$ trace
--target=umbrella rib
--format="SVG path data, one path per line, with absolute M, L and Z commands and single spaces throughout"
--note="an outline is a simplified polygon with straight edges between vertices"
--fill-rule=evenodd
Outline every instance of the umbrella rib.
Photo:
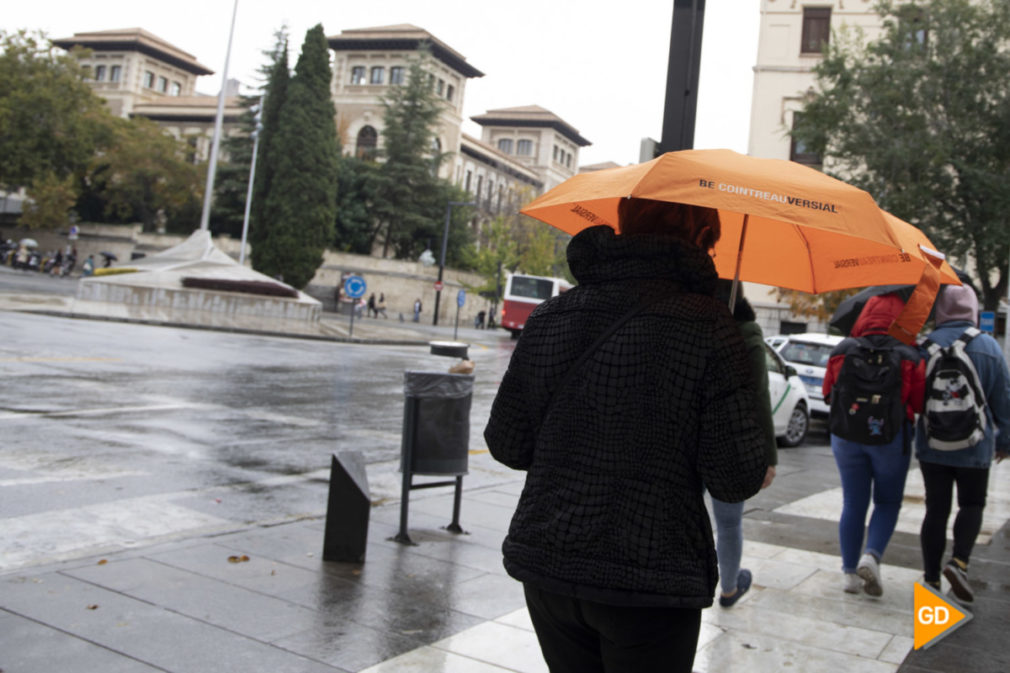
M 817 294 L 819 291 L 817 287 L 817 278 L 814 267 L 812 250 L 809 240 L 805 235 L 802 227 L 793 223 L 794 230 L 796 230 L 806 249 L 807 253 L 806 257 L 811 281 L 812 294 Z

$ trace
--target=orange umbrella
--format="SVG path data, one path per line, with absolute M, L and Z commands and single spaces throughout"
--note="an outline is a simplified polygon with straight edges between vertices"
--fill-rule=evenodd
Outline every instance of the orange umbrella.
M 868 193 L 813 169 L 790 161 L 753 158 L 728 150 L 689 150 L 667 153 L 645 163 L 576 175 L 531 202 L 522 212 L 572 234 L 590 226 L 604 224 L 617 228 L 617 206 L 621 198 L 632 197 L 685 203 L 717 208 L 723 232 L 714 252 L 717 271 L 722 278 L 733 278 L 813 293 L 887 283 L 916 283 L 926 263 L 920 252 L 914 226 L 896 228 Z

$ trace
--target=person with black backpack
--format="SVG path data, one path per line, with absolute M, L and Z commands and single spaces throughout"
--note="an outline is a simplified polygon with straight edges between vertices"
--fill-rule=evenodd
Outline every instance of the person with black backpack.
M 974 596 L 967 577 L 968 564 L 974 544 L 981 527 L 993 454 L 998 462 L 1010 454 L 1010 373 L 998 343 L 995 339 L 977 329 L 978 301 L 974 290 L 968 285 L 944 287 L 935 304 L 936 328 L 920 346 L 926 361 L 926 390 L 925 407 L 917 426 L 915 446 L 925 488 L 926 513 L 920 530 L 925 582 L 939 590 L 941 586 L 941 563 L 945 551 L 947 524 L 951 509 L 953 486 L 957 486 L 958 511 L 954 521 L 952 557 L 942 569 L 955 597 L 963 603 L 973 603 Z
M 858 593 L 861 589 L 874 598 L 883 594 L 879 565 L 897 523 L 909 467 L 915 414 L 921 410 L 924 390 L 924 364 L 916 348 L 905 344 L 886 333 L 904 307 L 904 301 L 893 293 L 868 299 L 849 336 L 835 347 L 827 365 L 823 386 L 824 398 L 830 401 L 829 428 L 832 449 L 841 478 L 843 506 L 839 524 L 839 537 L 845 581 L 843 588 L 847 593 Z M 872 494 L 873 508 L 867 527 L 866 521 Z

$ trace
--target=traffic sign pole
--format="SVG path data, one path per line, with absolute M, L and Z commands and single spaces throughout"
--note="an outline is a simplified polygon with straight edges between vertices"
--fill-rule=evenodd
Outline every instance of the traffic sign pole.
M 357 308 L 357 300 L 364 295 L 367 287 L 366 283 L 362 277 L 355 275 L 349 275 L 344 282 L 344 291 L 347 296 L 355 300 L 351 307 L 350 315 L 349 338 L 353 336 L 353 330 L 354 318 Z

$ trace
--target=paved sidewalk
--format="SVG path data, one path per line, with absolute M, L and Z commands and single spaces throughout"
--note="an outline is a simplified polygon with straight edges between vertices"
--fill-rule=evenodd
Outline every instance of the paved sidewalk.
M 399 503 L 387 501 L 371 510 L 366 562 L 362 565 L 321 561 L 325 523 L 323 502 L 316 518 L 266 527 L 255 527 L 0 573 L 0 673 L 162 671 L 173 673 L 233 671 L 386 673 L 397 672 L 529 673 L 546 671 L 524 607 L 521 587 L 504 573 L 499 549 L 522 485 L 522 474 L 481 480 L 479 489 L 464 487 L 461 522 L 469 534 L 458 536 L 444 530 L 452 515 L 452 488 L 412 491 L 409 528 L 417 547 L 402 546 L 388 539 L 398 531 Z M 898 528 L 882 565 L 885 594 L 880 600 L 842 593 L 836 533 L 841 500 L 837 472 L 821 426 L 805 447 L 781 451 L 777 481 L 746 504 L 744 565 L 754 572 L 754 588 L 733 609 L 706 609 L 695 670 L 713 673 L 791 671 L 799 672 L 1004 673 L 1010 670 L 1010 526 L 1010 462 L 993 467 L 983 531 L 973 557 L 970 575 L 977 592 L 972 621 L 927 651 L 912 651 L 912 585 L 921 575 L 917 530 L 923 511 L 921 478 L 913 462 Z M 355 322 L 354 336 L 364 341 L 417 342 L 451 338 L 452 327 L 368 320 Z M 0 309 L 24 310 L 25 306 L 57 311 L 60 297 L 0 295 Z M 470 459 L 470 473 L 492 474 L 492 458 L 478 451 Z M 460 327 L 460 340 L 472 340 L 475 330 Z M 473 432 L 479 432 L 484 419 L 474 419 Z
M 0 574 L 0 669 L 8 673 L 119 671 L 421 672 L 530 673 L 546 671 L 524 607 L 521 587 L 503 572 L 499 548 L 523 482 L 519 474 L 513 480 L 464 491 L 461 522 L 469 534 L 456 536 L 444 530 L 452 515 L 452 488 L 413 492 L 408 527 L 417 546 L 403 546 L 388 539 L 398 531 L 399 505 L 393 502 L 372 508 L 365 564 L 331 563 L 320 560 L 325 518 L 244 530 Z M 1010 538 L 1006 524 L 1010 507 L 1010 470 L 997 467 L 991 487 L 992 507 L 971 569 L 979 595 L 973 621 L 928 651 L 912 653 L 912 583 L 919 577 L 916 536 L 907 528 L 921 510 L 921 484 L 910 474 L 904 517 L 883 565 L 885 594 L 880 600 L 841 592 L 834 524 L 825 520 L 824 504 L 838 493 L 830 449 L 815 446 L 784 451 L 776 484 L 747 504 L 744 565 L 754 571 L 754 589 L 732 609 L 705 610 L 696 671 L 992 672 L 1010 670 L 1005 634 L 1010 623 Z M 471 457 L 470 472 L 485 469 L 491 456 L 481 452 Z

